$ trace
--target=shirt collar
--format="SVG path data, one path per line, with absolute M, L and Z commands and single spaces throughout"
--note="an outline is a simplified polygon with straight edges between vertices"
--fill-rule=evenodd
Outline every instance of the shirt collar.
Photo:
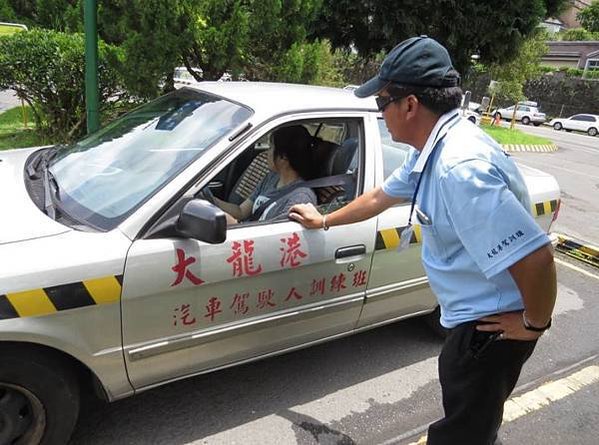
M 440 117 L 430 134 L 411 172 L 421 173 L 427 160 L 436 144 L 447 132 L 451 126 L 449 122 L 459 115 L 458 109 L 453 109 Z

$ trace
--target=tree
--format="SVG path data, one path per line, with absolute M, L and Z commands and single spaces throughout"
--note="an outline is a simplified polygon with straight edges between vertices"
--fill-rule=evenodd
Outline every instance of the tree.
M 542 57 L 548 50 L 545 40 L 545 33 L 542 31 L 536 31 L 533 35 L 524 41 L 516 55 L 511 62 L 502 64 L 492 64 L 487 68 L 493 80 L 499 81 L 495 94 L 499 100 L 506 100 L 514 103 L 524 99 L 523 87 L 526 82 L 540 77 L 543 73 L 540 63 Z
M 577 14 L 577 18 L 583 28 L 590 32 L 599 32 L 599 0 L 594 0 L 591 5 L 583 9 Z
M 500 63 L 508 61 L 516 54 L 523 40 L 532 33 L 543 18 L 559 10 L 568 1 L 564 0 L 514 0 L 507 2 L 490 2 L 486 0 L 408 0 L 390 3 L 384 0 L 324 0 L 323 11 L 313 30 L 314 35 L 330 39 L 334 47 L 356 48 L 361 56 L 368 59 L 382 50 L 388 51 L 401 40 L 415 35 L 426 34 L 438 40 L 447 47 L 458 70 L 464 73 L 470 63 L 471 54 L 479 54 L 482 63 Z
M 0 89 L 11 89 L 30 106 L 39 132 L 51 140 L 65 142 L 78 137 L 85 133 L 86 123 L 84 92 L 84 39 L 82 34 L 69 34 L 48 30 L 34 30 L 17 33 L 10 36 L 0 37 Z M 117 105 L 123 94 L 122 84 L 116 68 L 120 62 L 121 56 L 119 50 L 100 41 L 98 54 L 99 58 L 99 82 L 101 101 L 101 112 Z

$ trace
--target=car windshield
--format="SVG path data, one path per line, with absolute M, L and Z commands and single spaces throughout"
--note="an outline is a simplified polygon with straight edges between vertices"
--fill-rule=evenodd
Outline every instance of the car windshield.
M 60 189 L 57 197 L 61 209 L 74 218 L 100 229 L 109 230 L 115 227 L 151 196 L 211 146 L 250 117 L 251 110 L 216 96 L 184 88 L 157 99 L 118 119 L 82 141 L 61 149 L 52 161 L 50 169 Z

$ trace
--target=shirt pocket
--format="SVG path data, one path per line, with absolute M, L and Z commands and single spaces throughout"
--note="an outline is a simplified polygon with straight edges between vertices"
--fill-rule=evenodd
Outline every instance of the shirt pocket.
M 430 256 L 434 259 L 445 259 L 447 255 L 443 242 L 434 223 L 432 224 L 422 224 L 421 229 L 423 240 L 423 250 L 426 250 Z

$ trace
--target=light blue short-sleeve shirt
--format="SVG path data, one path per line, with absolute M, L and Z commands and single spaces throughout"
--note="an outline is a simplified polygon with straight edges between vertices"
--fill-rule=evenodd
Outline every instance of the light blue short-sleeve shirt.
M 403 164 L 384 182 L 383 191 L 390 196 L 411 199 L 419 177 L 423 176 L 416 203 L 419 209 L 427 215 L 432 224 L 427 225 L 412 219 L 421 225 L 423 239 L 422 260 L 432 289 L 438 298 L 441 309 L 441 323 L 449 328 L 493 314 L 524 309 L 521 295 L 507 268 L 551 241 L 530 214 L 530 200 L 524 180 L 514 161 L 503 152 L 496 142 L 467 120 L 455 116 L 440 134 L 433 131 L 422 152 L 412 149 Z M 442 117 L 439 122 L 443 123 L 455 115 L 455 111 Z M 430 156 L 426 170 L 421 174 L 427 156 Z

